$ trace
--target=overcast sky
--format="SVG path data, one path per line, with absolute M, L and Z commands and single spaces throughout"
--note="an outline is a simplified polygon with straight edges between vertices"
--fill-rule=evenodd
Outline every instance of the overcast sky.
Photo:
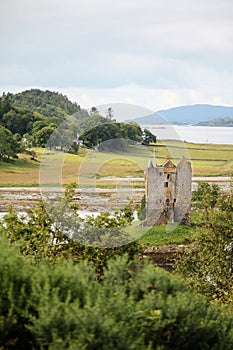
M 233 105 L 232 85 L 233 81 L 233 0 L 83 0 L 0 0 L 0 29 L 1 43 L 0 66 L 0 92 L 16 92 L 35 87 L 50 89 L 64 93 L 72 100 L 76 100 L 83 108 L 106 103 L 132 103 L 154 110 L 163 109 L 175 106 L 198 103 Z

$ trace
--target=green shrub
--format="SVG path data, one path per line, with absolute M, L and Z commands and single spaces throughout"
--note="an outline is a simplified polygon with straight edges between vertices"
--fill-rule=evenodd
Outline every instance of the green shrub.
M 9 249 L 9 244 L 6 238 L 1 233 L 0 240 L 0 317 L 0 349 L 24 349 L 29 348 L 33 337 L 31 332 L 27 328 L 27 326 L 30 322 L 28 317 L 29 313 L 29 300 L 32 289 L 33 270 L 17 253 L 16 249 Z
M 10 247 L 7 241 L 2 233 L 0 251 L 0 349 L 70 349 L 74 350 L 79 349 L 91 350 L 98 349 L 132 349 L 136 350 L 163 349 L 210 349 L 225 350 L 233 348 L 233 316 L 224 308 L 216 304 L 209 305 L 205 297 L 189 292 L 184 282 L 177 276 L 169 274 L 163 270 L 155 267 L 148 261 L 137 260 L 129 261 L 128 257 L 119 257 L 108 264 L 103 280 L 99 283 L 94 269 L 86 262 L 75 264 L 71 261 L 58 261 L 56 265 L 46 262 L 42 262 L 38 265 L 31 265 L 25 257 L 19 256 L 15 248 Z
M 200 208 L 196 213 L 196 221 L 199 226 L 199 235 L 197 235 L 195 244 L 186 249 L 177 261 L 177 268 L 181 275 L 186 278 L 189 283 L 191 288 L 208 297 L 209 300 L 218 300 L 222 302 L 232 304 L 233 302 L 233 291 L 232 287 L 233 273 L 233 190 L 229 193 L 220 193 L 218 199 L 214 199 L 213 204 L 208 206 L 205 201 L 207 194 L 210 199 L 212 193 L 208 190 L 205 195 L 198 203 Z

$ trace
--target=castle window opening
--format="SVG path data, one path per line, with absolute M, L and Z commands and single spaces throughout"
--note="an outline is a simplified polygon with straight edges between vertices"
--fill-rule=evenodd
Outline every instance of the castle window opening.
M 164 187 L 168 187 L 168 182 L 164 182 Z

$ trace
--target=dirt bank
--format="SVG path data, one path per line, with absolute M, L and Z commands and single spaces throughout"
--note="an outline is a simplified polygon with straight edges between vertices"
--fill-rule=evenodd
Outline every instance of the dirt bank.
M 153 261 L 156 266 L 161 267 L 165 269 L 170 272 L 174 270 L 174 266 L 177 256 L 183 252 L 185 248 L 189 247 L 191 245 L 170 245 L 166 246 L 162 246 L 158 247 L 152 246 L 145 249 L 142 256 L 144 258 L 149 258 Z

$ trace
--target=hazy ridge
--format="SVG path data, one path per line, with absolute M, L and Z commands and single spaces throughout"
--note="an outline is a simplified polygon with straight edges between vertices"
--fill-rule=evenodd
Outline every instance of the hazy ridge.
M 206 104 L 198 104 L 194 105 L 181 106 L 172 108 L 165 110 L 160 110 L 152 114 L 147 116 L 133 119 L 134 121 L 140 124 L 189 124 L 196 125 L 202 123 L 206 123 L 218 119 L 216 126 L 232 126 L 233 120 L 233 107 L 219 106 L 210 105 Z M 204 125 L 213 125 L 211 124 L 201 124 Z

